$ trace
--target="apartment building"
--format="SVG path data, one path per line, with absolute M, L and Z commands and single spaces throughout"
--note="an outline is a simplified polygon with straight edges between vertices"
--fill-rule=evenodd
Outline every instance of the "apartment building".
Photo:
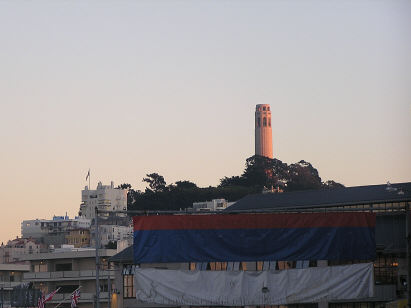
M 133 230 L 132 226 L 110 225 L 99 225 L 99 229 L 100 247 L 104 247 L 111 242 L 117 242 L 121 240 L 126 240 L 132 237 Z M 93 237 L 92 242 L 92 246 L 96 247 L 95 246 L 95 237 L 94 235 Z M 93 227 L 93 236 L 96 230 Z
M 39 253 L 44 247 L 40 242 L 34 239 L 30 238 L 16 238 L 16 239 L 8 241 L 6 245 L 2 244 L 0 247 L 0 263 L 15 263 L 22 262 L 22 256 L 29 254 Z
M 114 185 L 113 180 L 110 185 L 103 185 L 100 181 L 98 184 L 96 190 L 91 190 L 87 185 L 81 193 L 82 198 L 82 202 L 80 206 L 80 216 L 91 220 L 95 219 L 95 209 L 96 207 L 100 210 L 115 212 L 116 211 L 122 211 L 127 209 L 127 190 L 115 188 Z M 126 216 L 126 214 L 118 214 L 118 216 Z M 106 215 L 108 216 L 108 212 Z
M 66 234 L 66 242 L 68 245 L 72 245 L 76 248 L 86 247 L 90 247 L 90 241 L 91 239 L 90 230 L 86 229 L 76 229 L 74 230 L 70 230 L 68 234 L 67 236 Z
M 51 252 L 32 255 L 28 255 L 25 260 L 30 262 L 30 271 L 23 275 L 23 282 L 32 282 L 35 288 L 40 289 L 44 295 L 60 287 L 60 289 L 50 302 L 47 302 L 46 307 L 52 307 L 60 303 L 63 308 L 68 308 L 70 305 L 70 296 L 73 291 L 81 286 L 81 296 L 79 304 L 79 308 L 89 308 L 93 307 L 95 303 L 96 285 L 96 268 L 95 249 L 91 248 L 75 248 L 72 246 L 66 245 L 61 248 Z M 109 267 L 108 259 L 116 253 L 116 250 L 102 249 L 99 252 L 101 266 L 99 271 L 100 283 L 100 308 L 108 308 L 109 296 L 109 284 L 111 284 L 114 278 L 114 273 Z
M 23 281 L 23 274 L 30 271 L 30 265 L 14 264 L 0 264 L 0 302 L 2 307 L 5 308 L 11 307 L 11 295 L 13 287 L 20 285 Z
M 67 244 L 67 238 L 72 230 L 89 230 L 91 225 L 91 220 L 83 217 L 76 217 L 71 219 L 66 215 L 64 216 L 53 216 L 52 220 L 44 219 L 24 220 L 21 224 L 22 237 L 27 238 L 32 238 L 37 240 L 43 243 L 47 246 L 52 245 L 56 247 L 59 247 L 64 244 Z

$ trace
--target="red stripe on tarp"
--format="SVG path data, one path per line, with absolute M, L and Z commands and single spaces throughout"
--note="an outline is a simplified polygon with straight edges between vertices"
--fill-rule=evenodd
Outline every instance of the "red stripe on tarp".
M 259 229 L 282 228 L 305 228 L 328 227 L 375 227 L 376 221 L 376 217 L 374 213 L 351 212 L 346 212 L 342 213 L 293 213 L 271 214 L 210 214 L 188 215 L 167 215 L 137 216 L 133 217 L 134 227 L 134 231 L 141 230 L 190 230 L 213 229 Z

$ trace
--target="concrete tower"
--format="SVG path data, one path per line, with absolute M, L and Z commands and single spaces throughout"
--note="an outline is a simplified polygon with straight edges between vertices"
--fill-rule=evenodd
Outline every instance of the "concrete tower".
M 272 135 L 271 120 L 271 116 L 270 105 L 266 104 L 256 104 L 255 119 L 255 155 L 265 156 L 271 159 L 273 158 Z

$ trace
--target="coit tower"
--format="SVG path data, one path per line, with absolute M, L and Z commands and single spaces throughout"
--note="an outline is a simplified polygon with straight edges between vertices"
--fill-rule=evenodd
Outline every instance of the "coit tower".
M 271 116 L 270 105 L 266 104 L 257 104 L 255 112 L 255 155 L 263 156 L 267 157 L 271 159 L 273 158 L 272 135 L 271 120 Z

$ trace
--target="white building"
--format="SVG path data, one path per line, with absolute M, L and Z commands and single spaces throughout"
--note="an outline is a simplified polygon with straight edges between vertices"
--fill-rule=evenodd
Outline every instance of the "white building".
M 194 202 L 193 205 L 193 210 L 196 211 L 206 212 L 209 211 L 218 211 L 223 210 L 229 206 L 233 204 L 233 202 L 228 202 L 227 200 L 223 199 L 214 199 L 210 201 L 198 202 Z
M 120 211 L 127 210 L 127 190 L 122 189 L 114 188 L 114 183 L 112 180 L 111 185 L 102 185 L 101 181 L 98 184 L 96 190 L 90 190 L 88 186 L 85 186 L 85 188 L 82 192 L 82 202 L 80 206 L 80 216 L 84 217 L 88 219 L 95 219 L 95 209 L 96 207 L 101 210 L 110 211 Z M 118 216 L 125 216 L 125 214 L 122 214 Z
M 41 239 L 51 233 L 58 233 L 67 232 L 74 229 L 89 229 L 91 225 L 91 220 L 83 217 L 75 217 L 74 219 L 70 219 L 67 215 L 65 216 L 55 216 L 50 220 L 44 219 L 24 220 L 21 224 L 21 232 L 23 238 L 30 238 Z
M 132 236 L 133 232 L 133 227 L 131 226 L 109 225 L 99 225 L 100 245 L 100 247 L 104 247 L 106 245 L 110 242 L 115 242 L 124 240 L 128 240 L 133 237 Z M 95 245 L 94 238 L 92 239 L 93 243 L 92 242 L 93 247 Z

